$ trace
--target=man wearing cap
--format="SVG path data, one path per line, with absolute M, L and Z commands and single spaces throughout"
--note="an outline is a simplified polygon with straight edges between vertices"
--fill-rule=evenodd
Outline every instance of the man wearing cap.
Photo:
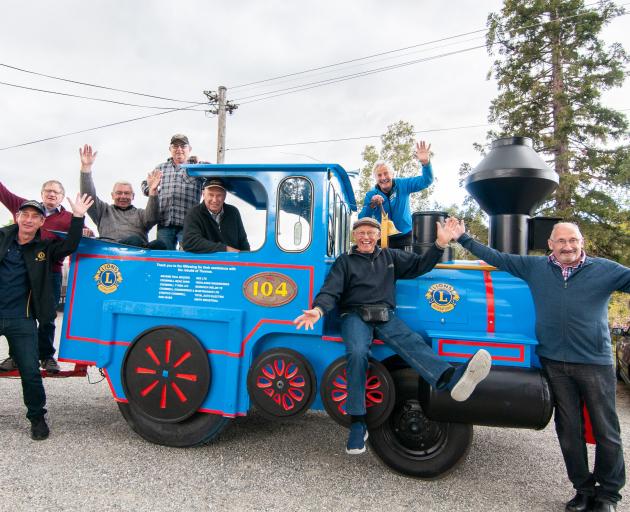
M 178 242 L 182 242 L 184 220 L 186 215 L 191 208 L 198 205 L 201 194 L 203 179 L 189 176 L 181 165 L 187 163 L 193 164 L 199 162 L 196 156 L 190 156 L 191 148 L 188 137 L 182 134 L 176 134 L 171 137 L 169 149 L 172 156 L 166 161 L 155 168 L 163 174 L 158 192 L 159 216 L 157 231 L 157 239 L 163 241 L 167 249 L 174 250 Z M 149 196 L 149 185 L 147 179 L 140 185 L 145 196 Z
M 113 204 L 106 203 L 97 197 L 94 183 L 92 177 L 92 167 L 97 155 L 97 151 L 93 151 L 92 147 L 86 144 L 83 148 L 79 148 L 81 164 L 80 177 L 80 190 L 94 198 L 94 203 L 87 212 L 97 226 L 100 238 L 124 244 L 155 249 L 166 249 L 165 244 L 158 240 L 149 243 L 147 233 L 158 222 L 158 188 L 162 174 L 157 170 L 152 171 L 147 178 L 149 189 L 149 197 L 146 209 L 137 208 L 132 205 L 134 194 L 132 185 L 126 181 L 118 181 L 114 185 L 111 193 Z
M 444 226 L 437 222 L 437 241 L 423 256 L 396 249 L 381 248 L 376 245 L 380 235 L 380 223 L 366 216 L 353 224 L 353 235 L 356 245 L 336 259 L 322 287 L 313 301 L 312 307 L 294 320 L 297 328 L 313 329 L 313 325 L 337 306 L 341 317 L 341 332 L 346 349 L 347 392 L 346 411 L 351 417 L 351 427 L 346 449 L 347 454 L 359 454 L 364 452 L 367 438 L 365 391 L 369 349 L 374 338 L 379 338 L 402 357 L 425 381 L 435 388 L 448 390 L 455 401 L 467 400 L 477 385 L 488 375 L 491 365 L 491 355 L 483 349 L 476 352 L 465 365 L 454 367 L 436 355 L 420 335 L 412 330 L 396 316 L 395 283 L 397 279 L 411 279 L 430 271 L 440 259 L 453 234 L 453 221 L 449 218 Z
M 379 160 L 374 164 L 372 173 L 376 183 L 374 187 L 366 193 L 364 200 L 364 207 L 359 213 L 358 218 L 371 217 L 381 221 L 381 214 L 383 210 L 401 234 L 396 236 L 396 240 L 400 247 L 411 244 L 412 220 L 409 201 L 411 193 L 418 192 L 429 187 L 433 181 L 433 173 L 430 158 L 430 152 L 431 144 L 427 145 L 424 141 L 419 141 L 416 145 L 416 150 L 415 154 L 421 165 L 421 174 L 418 176 L 394 179 L 395 175 L 393 168 L 387 161 Z
M 41 239 L 58 239 L 52 231 L 68 232 L 72 217 L 72 213 L 66 210 L 61 204 L 65 195 L 65 190 L 62 184 L 56 180 L 48 180 L 42 185 L 41 192 L 42 205 L 45 210 L 45 220 L 41 230 Z M 55 352 L 54 344 L 55 334 L 55 318 L 44 324 L 40 323 L 38 327 L 38 338 L 39 356 L 41 363 L 41 367 L 49 373 L 58 373 L 60 368 L 54 356 Z M 26 199 L 13 193 L 0 182 L 0 201 L 13 215 L 16 222 L 19 209 Z M 62 274 L 63 258 L 54 262 L 51 271 L 52 292 L 55 299 L 55 307 L 59 302 L 62 284 Z M 12 371 L 18 368 L 9 351 L 9 357 L 0 363 L 0 371 Z M 85 235 L 92 234 L 90 229 L 86 228 Z
M 92 203 L 91 197 L 77 195 L 74 203 L 68 199 L 73 211 L 67 239 L 43 239 L 40 233 L 45 221 L 46 211 L 42 204 L 33 200 L 22 203 L 18 209 L 15 224 L 0 229 L 0 325 L 0 334 L 6 337 L 21 377 L 24 402 L 27 408 L 27 417 L 31 423 L 31 436 L 35 441 L 48 438 L 49 430 L 44 417 L 46 399 L 39 367 L 36 320 L 41 324 L 49 323 L 56 315 L 50 275 L 54 262 L 64 258 L 75 250 L 80 242 L 85 213 Z
M 225 203 L 227 190 L 225 182 L 219 178 L 207 178 L 203 184 L 203 201 L 188 212 L 184 221 L 183 250 L 196 253 L 229 252 L 249 251 L 250 247 L 238 208 Z

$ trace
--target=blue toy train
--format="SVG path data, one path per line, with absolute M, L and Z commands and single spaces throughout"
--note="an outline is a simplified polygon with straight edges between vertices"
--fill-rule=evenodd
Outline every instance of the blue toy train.
M 133 430 L 151 442 L 180 448 L 212 441 L 234 418 L 246 415 L 254 407 L 268 418 L 292 419 L 310 409 L 325 410 L 337 423 L 349 424 L 345 411 L 346 386 L 343 345 L 336 316 L 331 314 L 312 331 L 297 331 L 291 320 L 309 306 L 336 257 L 349 248 L 351 214 L 357 207 L 348 174 L 339 165 L 191 165 L 187 171 L 193 176 L 220 176 L 228 185 L 231 200 L 242 205 L 252 252 L 195 254 L 178 251 L 151 251 L 85 238 L 71 260 L 59 360 L 102 368 L 122 414 Z M 431 478 L 444 474 L 465 458 L 472 441 L 473 424 L 541 429 L 548 423 L 552 412 L 550 391 L 535 354 L 534 310 L 527 284 L 480 261 L 445 261 L 424 277 L 397 283 L 397 313 L 446 360 L 461 364 L 480 347 L 491 352 L 494 369 L 468 402 L 458 403 L 428 386 L 378 339 L 373 342 L 366 395 L 371 446 L 376 454 L 392 469 L 414 477 Z M 534 152 L 527 138 L 497 140 L 492 151 L 468 179 L 468 188 L 491 214 L 491 243 L 504 250 L 526 252 L 528 243 L 528 217 L 559 180 Z M 432 212 L 414 215 L 414 248 L 436 236 L 427 229 L 441 213 Z

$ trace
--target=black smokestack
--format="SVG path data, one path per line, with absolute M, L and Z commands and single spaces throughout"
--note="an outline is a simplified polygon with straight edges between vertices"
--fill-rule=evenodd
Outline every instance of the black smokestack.
M 527 221 L 534 211 L 559 185 L 559 177 L 556 172 L 549 168 L 539 155 L 533 150 L 532 139 L 525 137 L 511 137 L 494 140 L 491 146 L 491 150 L 466 179 L 465 184 L 466 189 L 490 217 L 489 238 L 489 245 L 501 251 L 516 254 L 527 254 L 528 240 Z

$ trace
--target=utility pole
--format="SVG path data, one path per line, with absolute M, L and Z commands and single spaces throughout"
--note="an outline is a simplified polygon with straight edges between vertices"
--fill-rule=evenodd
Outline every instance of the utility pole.
M 239 106 L 226 100 L 226 94 L 227 88 L 224 86 L 219 86 L 218 93 L 211 91 L 203 91 L 211 104 L 215 105 L 217 107 L 208 111 L 218 116 L 217 150 L 217 157 L 216 162 L 219 164 L 224 163 L 225 157 L 226 120 L 226 112 L 232 113 Z

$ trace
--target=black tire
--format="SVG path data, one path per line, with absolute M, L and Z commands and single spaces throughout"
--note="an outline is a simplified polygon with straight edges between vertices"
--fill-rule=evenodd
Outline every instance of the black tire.
M 121 369 L 121 379 L 128 403 L 119 403 L 119 408 L 123 416 L 132 429 L 145 439 L 153 443 L 175 447 L 189 447 L 203 444 L 213 440 L 225 427 L 230 420 L 221 416 L 198 411 L 206 397 L 210 386 L 211 374 L 207 353 L 198 339 L 186 330 L 171 326 L 160 326 L 146 330 L 138 335 L 126 352 Z
M 179 423 L 162 423 L 154 421 L 139 413 L 127 403 L 118 402 L 118 406 L 121 413 L 131 428 L 144 439 L 155 444 L 173 447 L 192 447 L 211 442 L 226 428 L 230 421 L 229 419 L 218 415 L 197 412 L 185 420 Z
M 386 421 L 378 427 L 369 429 L 370 445 L 378 457 L 390 468 L 405 475 L 425 479 L 431 479 L 444 476 L 464 460 L 472 443 L 473 427 L 467 424 L 433 422 L 425 416 L 418 400 L 419 376 L 412 369 L 404 369 L 392 373 L 396 387 L 396 404 L 392 413 Z
M 252 364 L 248 373 L 247 384 L 250 399 L 262 416 L 268 419 L 289 419 L 296 418 L 304 414 L 310 407 L 315 397 L 316 391 L 316 378 L 311 365 L 299 352 L 286 348 L 274 348 L 264 352 L 258 356 Z

